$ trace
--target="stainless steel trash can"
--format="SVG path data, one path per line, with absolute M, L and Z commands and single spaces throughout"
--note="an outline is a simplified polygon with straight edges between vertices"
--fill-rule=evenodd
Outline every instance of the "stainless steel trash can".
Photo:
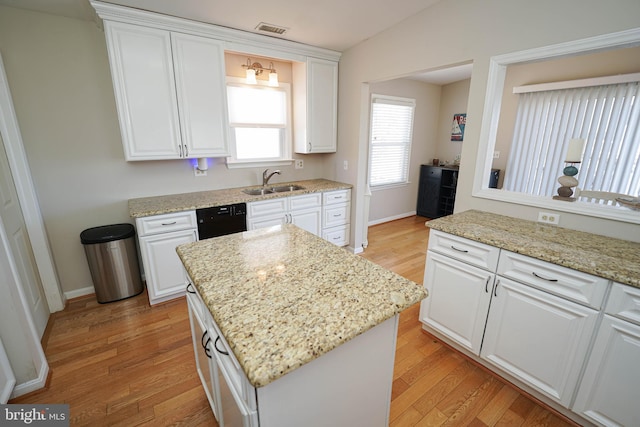
M 135 230 L 132 224 L 115 224 L 86 229 L 80 235 L 81 241 L 84 247 L 94 285 L 96 296 L 99 303 L 113 302 L 140 294 L 143 289 L 135 242 Z

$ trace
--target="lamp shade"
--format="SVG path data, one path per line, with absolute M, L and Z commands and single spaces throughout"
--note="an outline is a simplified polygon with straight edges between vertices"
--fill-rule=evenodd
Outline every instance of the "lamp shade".
M 272 70 L 269 74 L 269 80 L 268 85 L 272 87 L 278 87 L 279 85 L 277 72 L 273 71 Z
M 246 70 L 246 83 L 249 84 L 257 84 L 256 76 L 256 72 L 255 70 L 250 68 Z
M 570 139 L 569 144 L 565 161 L 567 163 L 580 163 L 582 158 L 585 143 L 584 139 Z

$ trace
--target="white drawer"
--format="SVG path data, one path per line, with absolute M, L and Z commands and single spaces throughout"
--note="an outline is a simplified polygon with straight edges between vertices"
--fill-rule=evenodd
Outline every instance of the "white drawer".
M 340 190 L 324 192 L 323 195 L 323 204 L 326 205 L 346 202 L 350 201 L 350 196 L 351 192 L 350 188 L 345 190 Z
M 323 228 L 332 227 L 346 224 L 349 222 L 350 208 L 350 203 L 344 203 L 342 204 L 331 205 L 323 207 Z
M 428 249 L 467 263 L 494 272 L 497 267 L 500 249 L 492 246 L 461 237 L 435 230 L 430 230 L 428 244 Z
M 591 307 L 597 309 L 601 307 L 608 284 L 608 280 L 526 256 L 503 250 L 501 253 L 498 268 L 498 274 L 521 282 L 537 288 Z
M 614 316 L 634 323 L 640 326 L 640 288 L 616 283 L 614 283 L 607 303 L 605 308 L 605 312 Z
M 291 211 L 300 209 L 304 209 L 317 207 L 321 206 L 322 202 L 322 193 L 313 193 L 305 195 L 297 196 L 293 196 L 289 197 L 289 208 Z
M 350 225 L 345 225 L 323 230 L 322 238 L 338 246 L 345 246 L 349 244 Z
M 247 203 L 248 217 L 265 216 L 277 214 L 284 214 L 288 209 L 287 197 L 278 198 L 262 201 L 253 202 Z
M 185 211 L 182 212 L 144 217 L 136 219 L 136 224 L 139 237 L 150 235 L 197 228 L 197 223 L 195 211 Z

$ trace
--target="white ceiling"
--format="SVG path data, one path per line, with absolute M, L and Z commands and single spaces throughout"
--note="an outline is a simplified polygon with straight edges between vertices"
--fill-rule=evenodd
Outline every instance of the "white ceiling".
M 436 3 L 441 0 L 375 0 L 375 7 L 370 0 L 177 0 L 106 0 L 106 2 L 228 27 L 251 32 L 259 33 L 255 28 L 261 22 L 287 28 L 286 33 L 278 37 L 302 43 L 339 51 L 343 51 L 393 26 Z M 0 5 L 25 9 L 89 21 L 98 19 L 88 0 L 0 0 Z M 447 73 L 440 69 L 430 81 L 426 76 L 421 79 L 438 84 L 444 84 L 470 77 L 470 66 L 462 66 Z

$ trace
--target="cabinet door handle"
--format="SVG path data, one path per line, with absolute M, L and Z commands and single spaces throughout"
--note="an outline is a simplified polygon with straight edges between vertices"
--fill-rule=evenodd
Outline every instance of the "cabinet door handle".
M 182 159 L 183 155 L 183 145 L 181 144 L 179 144 L 179 157 L 181 157 Z
M 214 344 L 214 346 L 215 350 L 224 355 L 227 355 L 228 357 L 229 353 L 227 351 L 221 350 L 218 348 L 217 343 L 220 341 L 220 337 L 218 336 L 215 341 Z
M 308 143 L 308 150 L 311 151 L 312 149 L 312 145 L 310 141 Z
M 466 250 L 457 248 L 455 246 L 451 245 L 451 248 L 456 251 L 464 253 L 468 253 L 470 251 Z
M 497 297 L 497 289 L 500 283 L 499 279 L 494 288 L 494 297 Z
M 532 276 L 533 275 L 537 278 L 547 281 L 552 282 L 558 282 L 558 280 L 556 279 L 545 278 L 545 277 L 539 275 L 534 272 L 532 272 Z
M 188 150 L 188 148 L 185 143 L 184 147 L 185 157 L 188 157 L 189 155 Z
M 196 294 L 196 292 L 193 288 L 193 284 L 192 283 L 188 283 L 186 287 L 186 292 L 193 294 Z
M 490 280 L 490 276 L 488 277 L 487 278 L 485 285 L 485 293 L 486 293 L 490 292 L 488 290 L 488 284 Z
M 202 346 L 204 350 L 205 354 L 208 358 L 212 358 L 209 347 L 208 346 L 211 341 L 211 340 L 210 336 L 205 343 L 205 338 L 208 334 L 208 331 L 205 331 L 202 336 L 201 341 Z
M 165 226 L 174 225 L 178 222 L 176 221 L 172 221 L 174 222 L 166 223 L 161 223 L 162 226 Z

